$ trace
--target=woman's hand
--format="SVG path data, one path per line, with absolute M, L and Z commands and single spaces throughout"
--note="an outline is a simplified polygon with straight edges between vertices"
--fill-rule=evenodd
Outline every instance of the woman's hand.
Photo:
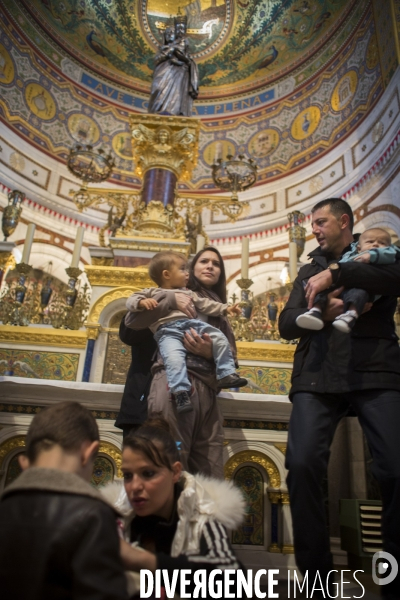
M 177 309 L 181 311 L 185 314 L 190 318 L 197 318 L 197 313 L 192 298 L 188 294 L 176 292 L 175 296 L 176 303 L 177 305 Z
M 126 570 L 139 571 L 142 569 L 147 569 L 153 571 L 156 569 L 156 556 L 150 552 L 133 547 L 124 540 L 120 538 L 120 554 L 123 565 Z
M 152 310 L 158 306 L 158 302 L 155 299 L 151 298 L 145 298 L 147 299 L 143 299 L 138 303 L 138 307 L 141 308 L 143 308 L 147 310 Z
M 239 303 L 237 303 L 231 306 L 228 306 L 227 311 L 226 311 L 228 315 L 233 316 L 238 316 L 242 314 L 242 312 L 240 308 L 239 307 Z
M 186 332 L 183 342 L 185 349 L 189 352 L 198 356 L 201 356 L 207 359 L 213 359 L 212 346 L 212 341 L 209 335 L 205 333 L 201 336 L 192 328 L 190 332 Z

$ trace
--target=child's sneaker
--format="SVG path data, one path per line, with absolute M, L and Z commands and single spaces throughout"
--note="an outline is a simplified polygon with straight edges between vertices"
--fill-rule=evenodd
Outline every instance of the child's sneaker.
M 324 327 L 324 323 L 321 312 L 317 309 L 313 308 L 301 315 L 296 318 L 296 324 L 300 327 L 304 329 L 313 330 L 320 330 Z
M 350 333 L 358 317 L 357 312 L 353 310 L 349 310 L 335 318 L 332 324 L 336 329 L 344 333 Z
M 193 411 L 193 407 L 190 400 L 190 396 L 189 392 L 185 391 L 180 391 L 182 392 L 179 392 L 174 395 L 178 413 L 182 413 L 189 412 Z
M 227 388 L 234 388 L 243 387 L 247 385 L 248 383 L 247 379 L 240 377 L 237 373 L 233 373 L 217 381 L 218 388 L 222 389 Z

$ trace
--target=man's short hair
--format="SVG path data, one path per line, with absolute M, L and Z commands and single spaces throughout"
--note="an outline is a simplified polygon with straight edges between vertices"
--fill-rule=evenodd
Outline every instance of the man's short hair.
M 87 441 L 91 442 L 99 440 L 99 430 L 95 419 L 90 411 L 77 402 L 71 401 L 65 401 L 43 409 L 36 415 L 32 421 L 27 434 L 26 443 L 26 453 L 30 463 L 34 463 L 41 452 L 52 448 L 53 446 L 58 445 L 65 451 L 73 451 L 79 449 L 82 443 Z
M 187 263 L 187 257 L 180 253 L 172 251 L 163 251 L 155 254 L 151 260 L 148 267 L 149 277 L 159 286 L 161 286 L 163 280 L 162 275 L 163 271 L 171 269 L 172 265 L 176 263 L 179 258 Z
M 352 210 L 350 206 L 347 202 L 340 198 L 328 198 L 330 199 L 323 200 L 319 202 L 312 208 L 311 213 L 321 209 L 326 206 L 329 206 L 331 212 L 335 217 L 340 218 L 343 214 L 347 214 L 349 216 L 349 220 L 350 230 L 353 231 L 354 222 L 354 218 Z

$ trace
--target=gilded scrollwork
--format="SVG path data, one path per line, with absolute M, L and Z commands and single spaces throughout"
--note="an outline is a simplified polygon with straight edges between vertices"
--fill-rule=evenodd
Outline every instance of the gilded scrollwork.
M 100 441 L 99 453 L 105 454 L 111 458 L 115 465 L 117 470 L 116 475 L 119 479 L 123 477 L 122 469 L 121 471 L 122 455 L 121 450 L 115 445 L 109 442 Z
M 268 475 L 270 486 L 274 488 L 279 489 L 281 485 L 281 480 L 279 471 L 277 466 L 271 458 L 264 454 L 258 451 L 246 450 L 238 453 L 229 458 L 224 467 L 225 478 L 229 480 L 232 479 L 232 476 L 237 467 L 247 462 L 258 464 L 264 468 Z
M 124 298 L 128 298 L 134 291 L 139 291 L 143 287 L 133 286 L 128 287 L 121 287 L 107 292 L 98 298 L 91 308 L 90 312 L 87 319 L 87 327 L 92 327 L 99 324 L 99 319 L 102 311 L 112 302 L 119 299 Z
M 282 504 L 290 505 L 290 501 L 289 492 L 281 492 L 281 500 Z
M 280 502 L 281 496 L 281 492 L 278 490 L 274 490 L 272 491 L 268 490 L 268 497 L 271 503 L 273 504 L 277 504 Z
M 12 253 L 7 251 L 1 252 L 0 253 L 0 270 L 4 271 L 8 268 L 12 269 L 15 268 L 16 262 L 14 257 Z
M 91 286 L 96 286 L 119 287 L 127 286 L 134 291 L 137 291 L 150 286 L 154 285 L 154 282 L 149 278 L 147 268 L 130 268 L 109 266 L 91 265 L 93 266 L 88 265 L 84 268 Z
M 286 443 L 274 443 L 274 445 L 282 454 L 286 455 L 287 445 Z
M 2 325 L 0 328 L 0 342 L 7 343 L 24 345 L 68 347 L 77 348 L 86 348 L 86 331 L 56 330 L 30 326 L 29 328 L 20 326 Z
M 172 171 L 178 179 L 189 180 L 192 172 L 197 163 L 198 144 L 200 121 L 192 118 L 154 116 L 150 115 L 133 115 L 131 121 L 133 157 L 135 164 L 135 174 L 141 177 L 150 169 L 158 167 Z
M 281 362 L 292 363 L 296 346 L 286 346 L 280 347 L 276 344 L 273 345 L 247 342 L 237 342 L 238 352 L 238 360 L 258 360 L 268 362 Z

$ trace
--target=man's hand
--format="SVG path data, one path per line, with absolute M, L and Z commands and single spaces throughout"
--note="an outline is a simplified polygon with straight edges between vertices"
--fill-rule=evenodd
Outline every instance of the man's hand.
M 130 546 L 124 539 L 120 539 L 120 552 L 121 560 L 125 569 L 133 571 L 138 571 L 141 569 L 147 569 L 153 571 L 156 569 L 156 556 L 150 552 Z
M 338 297 L 343 291 L 345 287 L 341 287 L 328 294 L 328 301 L 326 307 L 322 313 L 322 317 L 324 321 L 332 322 L 335 318 L 344 312 L 344 305 L 343 300 Z
M 213 359 L 212 346 L 212 341 L 209 335 L 205 333 L 201 337 L 192 327 L 190 333 L 186 331 L 183 343 L 185 349 L 189 352 L 198 356 L 201 356 L 207 359 Z
M 240 308 L 239 307 L 239 303 L 237 303 L 231 306 L 228 306 L 226 311 L 228 315 L 233 316 L 237 315 L 238 316 L 242 314 L 242 312 Z
M 327 269 L 314 276 L 309 279 L 305 288 L 306 299 L 308 302 L 308 309 L 311 309 L 313 306 L 315 297 L 318 293 L 327 289 L 332 285 L 332 275 L 329 269 Z
M 182 311 L 185 314 L 190 318 L 197 318 L 197 313 L 192 298 L 188 294 L 176 292 L 175 298 L 178 310 Z
M 147 310 L 152 310 L 158 306 L 158 302 L 155 299 L 151 298 L 141 299 L 138 305 L 139 308 L 143 308 Z
M 354 261 L 356 261 L 364 263 L 370 263 L 371 256 L 369 252 L 366 252 L 366 253 L 358 255 L 354 258 Z

